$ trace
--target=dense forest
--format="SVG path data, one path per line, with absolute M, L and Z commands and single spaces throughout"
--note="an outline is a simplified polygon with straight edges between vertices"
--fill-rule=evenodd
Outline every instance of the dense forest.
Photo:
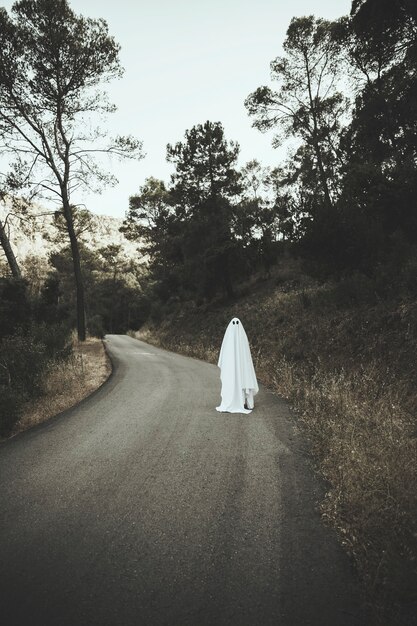
M 0 243 L 4 253 L 0 270 L 0 434 L 9 434 L 18 418 L 22 402 L 42 392 L 42 372 L 53 360 L 65 360 L 72 349 L 72 331 L 76 328 L 79 342 L 89 334 L 135 331 L 147 322 L 160 323 L 173 307 L 201 308 L 201 318 L 213 302 L 230 308 L 242 294 L 241 286 L 267 280 L 282 263 L 295 263 L 319 285 L 331 281 L 336 290 L 350 284 L 353 301 L 389 302 L 415 298 L 417 291 L 417 7 L 415 0 L 353 0 L 350 14 L 332 22 L 314 16 L 294 17 L 288 27 L 282 55 L 270 61 L 272 86 L 256 86 L 242 103 L 257 130 L 272 133 L 274 146 L 290 145 L 288 158 L 269 168 L 254 159 L 239 168 L 239 138 L 229 138 L 221 120 L 202 120 L 166 149 L 166 158 L 175 170 L 169 182 L 150 177 L 140 185 L 134 180 L 122 232 L 139 246 L 137 263 L 123 261 L 116 245 L 92 251 L 83 246 L 81 234 L 89 228 L 88 213 L 72 202 L 79 188 L 98 189 L 113 182 L 111 175 L 100 169 L 95 153 L 106 152 L 122 159 L 144 159 L 140 140 L 130 137 L 108 138 L 106 131 L 93 125 L 114 110 L 103 90 L 106 82 L 122 76 L 118 46 L 104 23 L 75 15 L 67 0 L 27 0 L 15 3 L 10 14 L 0 8 L 0 151 L 9 165 L 0 174 L 0 196 L 16 219 L 26 222 L 27 206 L 36 198 L 56 199 L 55 228 L 61 251 L 50 255 L 47 271 L 42 283 L 33 284 L 29 270 L 18 263 L 6 224 L 0 221 Z
M 169 185 L 150 177 L 131 200 L 124 228 L 130 238 L 142 238 L 149 257 L 151 300 L 164 302 L 170 298 L 208 300 L 219 293 L 233 298 L 233 285 L 257 271 L 268 271 L 283 253 L 301 256 L 316 275 L 341 277 L 356 272 L 376 279 L 382 294 L 394 288 L 413 289 L 417 234 L 416 210 L 416 105 L 417 13 L 413 2 L 367 2 L 353 2 L 351 15 L 332 23 L 312 16 L 292 19 L 283 47 L 284 55 L 271 61 L 271 73 L 277 89 L 261 86 L 248 96 L 245 105 L 259 131 L 275 130 L 275 145 L 292 139 L 293 153 L 275 168 L 264 168 L 255 159 L 239 170 L 236 165 L 239 149 L 237 142 L 227 140 L 222 123 L 208 121 L 186 131 L 184 141 L 167 147 L 167 158 L 176 168 Z

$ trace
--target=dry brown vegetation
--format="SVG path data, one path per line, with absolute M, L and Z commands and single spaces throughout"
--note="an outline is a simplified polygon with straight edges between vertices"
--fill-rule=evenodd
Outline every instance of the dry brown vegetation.
M 47 420 L 51 417 L 73 406 L 103 384 L 110 374 L 111 370 L 111 365 L 101 340 L 93 337 L 87 339 L 84 343 L 80 343 L 74 339 L 73 352 L 67 360 L 55 363 L 48 370 L 43 385 L 43 394 L 38 398 L 26 404 L 22 416 L 16 426 L 15 432 L 20 432 Z
M 189 306 L 173 311 L 158 325 L 149 325 L 138 336 L 155 344 L 216 363 L 224 330 L 232 315 L 240 317 L 248 334 L 258 376 L 263 383 L 288 399 L 295 410 L 294 414 L 310 440 L 317 469 L 326 480 L 328 487 L 325 500 L 319 504 L 324 520 L 337 529 L 341 541 L 354 560 L 374 605 L 380 609 L 380 619 L 383 624 L 409 623 L 407 615 L 414 615 L 417 599 L 417 372 L 417 303 L 415 298 L 379 299 L 371 282 L 361 275 L 338 283 L 319 284 L 301 272 L 297 263 L 286 263 L 276 269 L 272 279 L 245 286 L 234 305 L 211 304 L 205 307 Z

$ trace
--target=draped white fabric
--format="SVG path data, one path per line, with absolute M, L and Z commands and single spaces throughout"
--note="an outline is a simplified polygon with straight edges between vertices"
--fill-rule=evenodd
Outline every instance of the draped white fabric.
M 253 398 L 259 390 L 253 364 L 248 339 L 242 324 L 238 318 L 233 318 L 226 329 L 219 356 L 218 365 L 221 371 L 220 376 L 222 385 L 221 392 L 221 404 L 215 409 L 220 412 L 243 413 L 250 413 L 253 406 Z

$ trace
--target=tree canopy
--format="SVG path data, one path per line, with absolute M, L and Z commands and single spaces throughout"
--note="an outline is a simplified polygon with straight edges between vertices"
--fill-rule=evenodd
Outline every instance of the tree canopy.
M 109 142 L 104 128 L 95 124 L 96 118 L 114 110 L 100 86 L 122 74 L 119 58 L 119 46 L 109 34 L 106 22 L 76 15 L 66 0 L 21 0 L 13 5 L 10 17 L 4 8 L 0 9 L 0 131 L 2 136 L 3 152 L 9 154 L 13 173 L 32 194 L 40 193 L 45 197 L 56 200 L 64 215 L 71 247 L 77 291 L 78 331 L 80 339 L 85 339 L 85 309 L 79 250 L 73 224 L 73 196 L 82 187 L 114 183 L 113 177 L 100 168 L 95 158 L 98 153 L 112 154 L 122 158 L 142 158 L 141 143 L 131 137 L 117 137 Z
M 292 149 L 292 158 L 275 171 L 280 171 L 277 192 L 286 198 L 285 212 L 293 217 L 285 223 L 293 227 L 291 237 L 300 243 L 299 249 L 336 271 L 355 267 L 370 273 L 399 246 L 409 251 L 417 245 L 417 189 L 416 185 L 417 123 L 417 24 L 414 3 L 404 0 L 384 1 L 354 0 L 350 15 L 333 22 L 311 17 L 294 18 L 290 23 L 284 45 L 284 55 L 271 62 L 272 78 L 280 85 L 276 91 L 266 86 L 260 87 L 247 97 L 246 105 L 256 127 L 263 131 L 274 129 L 278 132 L 273 141 L 277 144 L 290 137 L 298 143 Z

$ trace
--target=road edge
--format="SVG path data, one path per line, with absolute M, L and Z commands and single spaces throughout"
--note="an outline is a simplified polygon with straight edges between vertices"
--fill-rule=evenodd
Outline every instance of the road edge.
M 113 360 L 111 357 L 105 341 L 105 337 L 101 339 L 101 340 L 107 358 L 110 364 L 110 368 L 111 370 L 109 376 L 97 388 L 80 400 L 71 406 L 50 417 L 42 422 L 10 436 L 4 439 L 0 439 L 0 449 L 3 446 L 18 440 L 25 436 L 47 427 L 53 422 L 65 417 L 74 410 L 79 408 L 80 406 L 89 401 L 105 387 L 111 381 L 114 376 L 115 370 L 115 365 Z

